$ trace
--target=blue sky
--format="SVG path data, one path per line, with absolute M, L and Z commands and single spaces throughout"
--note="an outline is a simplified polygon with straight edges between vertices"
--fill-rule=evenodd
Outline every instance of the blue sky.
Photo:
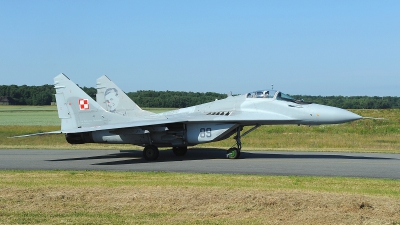
M 20 0 L 0 0 L 0 84 L 35 85 L 52 84 L 55 76 L 62 72 L 81 86 L 95 87 L 95 79 L 105 74 L 126 92 L 139 90 L 213 92 L 226 93 L 241 93 L 271 87 L 290 94 L 320 95 L 324 96 L 337 95 L 400 96 L 400 1 L 341 1 L 337 0 L 331 1 L 229 1 L 215 0 L 151 1 L 126 1 Z

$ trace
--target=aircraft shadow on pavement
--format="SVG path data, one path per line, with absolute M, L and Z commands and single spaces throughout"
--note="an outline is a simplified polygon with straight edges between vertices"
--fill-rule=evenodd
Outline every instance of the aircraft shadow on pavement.
M 91 164 L 94 165 L 118 165 L 125 164 L 148 163 L 166 162 L 173 161 L 201 160 L 216 159 L 222 159 L 226 157 L 226 149 L 194 149 L 196 150 L 189 149 L 187 154 L 184 156 L 175 156 L 172 151 L 168 150 L 164 150 L 160 151 L 160 157 L 155 161 L 147 161 L 142 158 L 143 154 L 142 150 L 121 150 L 120 153 L 108 154 L 95 156 L 83 157 L 78 157 L 61 159 L 47 160 L 48 161 L 58 162 L 67 161 L 91 160 L 108 159 L 124 159 L 118 161 L 106 162 Z
M 175 156 L 171 150 L 161 150 L 159 158 L 155 161 L 147 161 L 142 158 L 142 150 L 128 150 L 124 151 L 122 150 L 118 153 L 94 156 L 49 160 L 47 161 L 66 161 L 110 159 L 119 159 L 121 160 L 106 162 L 94 163 L 91 165 L 118 165 L 129 164 L 150 163 L 169 162 L 180 161 L 199 160 L 222 159 L 226 159 L 226 149 L 215 148 L 211 149 L 193 148 L 195 149 L 189 149 L 185 156 Z M 355 155 L 348 155 L 345 153 L 321 153 L 317 152 L 313 153 L 309 153 L 277 152 L 278 153 L 270 152 L 256 152 L 254 151 L 250 152 L 242 151 L 241 154 L 240 159 L 337 159 L 360 160 L 397 160 L 396 158 Z

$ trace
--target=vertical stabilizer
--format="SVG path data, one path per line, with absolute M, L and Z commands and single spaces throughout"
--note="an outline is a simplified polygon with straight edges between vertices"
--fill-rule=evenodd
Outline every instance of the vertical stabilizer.
M 143 110 L 134 102 L 116 85 L 105 75 L 104 75 L 97 79 L 97 93 L 96 97 L 97 103 L 109 112 L 114 113 L 125 116 L 132 117 L 141 117 L 150 115 L 155 114 L 148 111 Z
M 123 117 L 113 114 L 107 112 L 95 101 L 73 82 L 65 75 L 61 73 L 54 78 L 54 86 L 56 90 L 56 98 L 59 118 L 61 119 L 61 130 L 66 132 L 71 129 L 86 127 L 98 126 L 113 123 L 125 122 Z

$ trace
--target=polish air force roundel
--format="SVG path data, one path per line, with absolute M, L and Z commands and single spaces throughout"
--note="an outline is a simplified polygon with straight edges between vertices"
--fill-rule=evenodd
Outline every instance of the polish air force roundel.
M 89 110 L 89 104 L 88 99 L 79 99 L 79 102 L 80 110 Z

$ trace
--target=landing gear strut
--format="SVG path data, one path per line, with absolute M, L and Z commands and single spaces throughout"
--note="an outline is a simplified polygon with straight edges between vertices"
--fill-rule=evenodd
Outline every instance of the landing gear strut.
M 230 159 L 238 159 L 240 157 L 240 153 L 242 146 L 241 142 L 241 138 L 240 131 L 244 128 L 241 126 L 236 129 L 236 136 L 233 138 L 236 140 L 236 144 L 232 146 L 232 147 L 228 149 L 227 154 L 227 158 Z M 233 147 L 236 145 L 238 147 Z
M 238 159 L 240 156 L 241 151 L 242 147 L 241 138 L 245 136 L 256 129 L 262 125 L 258 124 L 252 128 L 247 131 L 241 135 L 239 131 L 243 130 L 243 126 L 239 126 L 236 130 L 237 135 L 233 138 L 237 141 L 236 142 L 227 152 L 227 158 L 230 159 Z M 233 146 L 237 145 L 236 146 L 236 147 Z
M 159 154 L 159 152 L 158 148 L 154 145 L 148 145 L 144 148 L 143 153 L 143 157 L 148 161 L 154 161 L 158 158 Z

